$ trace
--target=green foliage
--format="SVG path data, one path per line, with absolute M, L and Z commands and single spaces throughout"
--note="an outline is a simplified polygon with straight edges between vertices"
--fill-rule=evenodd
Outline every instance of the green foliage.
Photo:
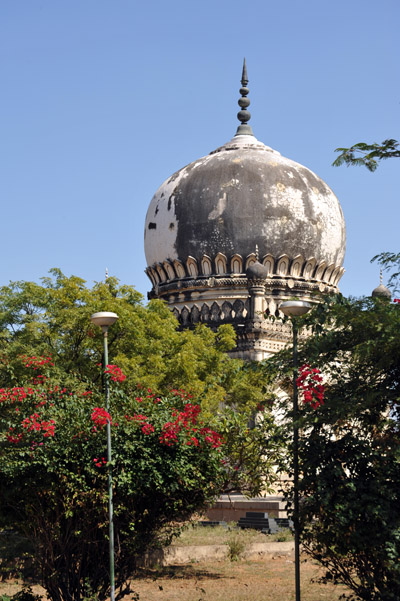
M 120 596 L 124 593 L 126 581 L 134 569 L 137 556 L 157 545 L 167 544 L 191 514 L 208 505 L 224 488 L 255 496 L 274 479 L 273 467 L 283 445 L 270 414 L 272 373 L 259 366 L 229 359 L 226 352 L 236 345 L 232 326 L 221 326 L 216 333 L 202 325 L 179 333 L 174 316 L 162 301 L 153 301 L 143 307 L 140 296 L 132 287 L 120 285 L 113 277 L 89 289 L 81 278 L 65 276 L 57 268 L 39 284 L 18 281 L 0 289 L 0 377 L 3 388 L 0 394 L 0 523 L 31 539 L 48 594 L 55 601 L 106 597 L 108 584 L 107 507 L 107 468 L 104 430 L 93 431 L 91 417 L 94 407 L 102 408 L 103 333 L 89 321 L 92 313 L 104 310 L 117 312 L 119 318 L 109 331 L 110 363 L 119 365 L 128 377 L 112 394 L 112 419 L 119 424 L 113 427 L 113 469 L 115 488 L 116 568 Z M 159 439 L 190 402 L 183 388 L 195 398 L 205 425 L 196 424 L 197 414 L 188 419 L 189 429 L 180 430 L 170 446 Z M 251 428 L 250 424 L 258 405 L 264 409 L 263 417 Z M 217 445 L 215 430 L 224 438 L 223 448 Z
M 325 379 L 325 404 L 314 410 L 307 404 L 302 408 L 299 426 L 303 433 L 300 439 L 300 492 L 302 499 L 300 505 L 301 539 L 308 552 L 326 568 L 327 578 L 347 585 L 357 598 L 367 601 L 394 601 L 400 598 L 400 456 L 399 433 L 400 373 L 400 306 L 381 299 L 347 300 L 339 296 L 320 304 L 305 321 L 314 333 L 302 346 L 300 361 L 321 369 Z M 287 497 L 292 502 L 292 491 Z
M 217 426 L 225 441 L 223 462 L 226 469 L 223 487 L 225 493 L 239 491 L 250 496 L 258 496 L 272 491 L 271 486 L 276 478 L 274 469 L 281 459 L 282 449 L 286 447 L 285 441 L 282 435 L 282 429 L 278 427 L 275 420 L 270 412 L 260 407 L 261 411 L 254 423 L 250 424 L 247 416 L 227 407 L 218 417 Z
M 109 584 L 108 567 L 108 519 L 106 430 L 101 396 L 78 391 L 68 392 L 36 376 L 38 362 L 33 362 L 27 369 L 34 372 L 34 379 L 23 387 L 2 391 L 0 405 L 1 418 L 0 435 L 0 522 L 25 535 L 33 544 L 35 557 L 48 595 L 54 601 L 79 600 L 88 596 L 88 590 L 99 599 L 106 599 Z M 134 570 L 136 559 L 153 547 L 167 544 L 179 530 L 179 525 L 197 511 L 205 508 L 220 491 L 225 472 L 222 462 L 221 437 L 200 419 L 200 409 L 185 393 L 177 391 L 161 398 L 148 391 L 133 392 L 128 395 L 115 388 L 112 394 L 112 427 L 114 500 L 116 555 L 116 582 L 121 597 L 127 590 L 127 580 Z
M 390 158 L 396 158 L 400 157 L 399 143 L 393 139 L 386 139 L 381 144 L 373 143 L 375 144 L 358 143 L 348 148 L 338 148 L 334 150 L 341 153 L 332 164 L 337 167 L 343 165 L 343 164 L 359 166 L 365 166 L 371 173 L 377 169 L 379 161 Z
M 240 532 L 236 529 L 231 529 L 228 536 L 227 540 L 228 552 L 228 557 L 230 561 L 239 561 L 240 557 L 244 551 L 246 546 L 245 543 L 240 535 Z
M 234 329 L 228 325 L 221 326 L 216 333 L 202 324 L 194 330 L 178 331 L 176 318 L 162 301 L 152 300 L 145 308 L 141 296 L 133 287 L 119 284 L 115 278 L 109 278 L 106 283 L 97 283 L 90 289 L 82 279 L 75 276 L 67 277 L 59 269 L 51 269 L 50 277 L 42 278 L 42 284 L 27 282 L 15 282 L 0 288 L 0 352 L 6 359 L 0 365 L 0 380 L 3 386 L 13 386 L 19 383 L 24 370 L 18 358 L 22 355 L 35 356 L 50 355 L 53 359 L 58 373 L 53 375 L 64 386 L 76 385 L 79 380 L 83 391 L 88 385 L 99 384 L 99 372 L 97 364 L 102 362 L 103 347 L 101 330 L 90 322 L 90 314 L 104 310 L 116 312 L 120 317 L 109 331 L 109 348 L 112 361 L 120 366 L 127 376 L 126 386 L 140 384 L 161 394 L 172 388 L 185 388 L 202 400 L 203 409 L 215 414 L 221 404 L 233 404 L 251 411 L 265 396 L 263 389 L 268 385 L 269 377 L 260 370 L 245 368 L 242 361 L 229 359 L 225 352 L 235 347 Z

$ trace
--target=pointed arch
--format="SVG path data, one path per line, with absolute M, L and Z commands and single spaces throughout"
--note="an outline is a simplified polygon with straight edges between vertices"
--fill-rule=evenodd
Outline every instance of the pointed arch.
M 219 252 L 215 257 L 214 262 L 215 264 L 216 274 L 220 274 L 220 275 L 228 273 L 227 272 L 227 258 L 224 254 Z
M 290 260 L 288 256 L 289 255 L 283 254 L 278 260 L 277 267 L 276 271 L 278 275 L 284 276 L 288 274 Z
M 247 270 L 250 266 L 256 262 L 257 258 L 255 253 L 251 253 L 247 256 L 245 266 L 245 270 Z
M 325 262 L 324 260 L 320 262 L 315 272 L 315 279 L 317 280 L 321 280 L 323 279 L 323 275 L 325 271 L 327 266 L 326 261 Z
M 201 260 L 201 270 L 203 275 L 211 275 L 212 273 L 212 264 L 211 259 L 208 255 L 204 255 Z
M 263 260 L 263 264 L 266 268 L 268 271 L 268 276 L 272 275 L 274 272 L 275 261 L 274 257 L 270 254 L 267 254 L 264 258 Z
M 303 271 L 303 277 L 307 280 L 312 279 L 317 261 L 314 257 L 312 257 L 306 261 Z
M 292 262 L 292 264 L 290 268 L 290 275 L 294 277 L 300 277 L 304 263 L 304 258 L 302 255 L 298 255 L 296 256 L 295 256 Z
M 189 256 L 186 262 L 187 272 L 192 277 L 196 278 L 198 274 L 198 268 L 197 261 L 191 256 Z
M 186 275 L 184 267 L 181 261 L 177 260 L 172 261 L 178 278 L 182 278 L 186 277 Z
M 160 282 L 164 282 L 168 279 L 167 275 L 162 266 L 159 262 L 155 266 L 156 269 L 160 279 Z
M 329 265 L 325 271 L 324 276 L 324 280 L 325 282 L 329 282 L 332 274 L 335 268 L 335 266 L 333 263 Z
M 231 258 L 230 264 L 231 268 L 231 273 L 238 274 L 242 273 L 243 261 L 242 257 L 238 254 L 234 254 Z
M 164 270 L 167 274 L 168 278 L 168 280 L 172 280 L 175 279 L 176 275 L 174 270 L 172 266 L 168 261 L 164 261 L 162 265 L 163 265 Z

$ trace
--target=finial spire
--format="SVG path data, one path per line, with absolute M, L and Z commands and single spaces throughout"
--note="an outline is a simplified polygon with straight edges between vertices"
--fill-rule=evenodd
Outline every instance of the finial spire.
M 383 285 L 383 271 L 384 270 L 380 269 L 380 285 Z
M 105 273 L 105 282 L 107 282 L 109 275 L 108 269 L 106 266 Z
M 241 98 L 239 99 L 238 103 L 241 109 L 238 113 L 237 117 L 241 124 L 237 129 L 236 136 L 241 135 L 254 135 L 251 126 L 246 123 L 251 119 L 251 115 L 247 108 L 250 104 L 250 101 L 247 97 L 249 90 L 247 87 L 248 81 L 246 59 L 244 58 L 242 74 L 241 82 L 242 86 L 240 89 Z
M 255 251 L 256 261 L 259 262 L 259 249 L 258 244 L 256 244 Z

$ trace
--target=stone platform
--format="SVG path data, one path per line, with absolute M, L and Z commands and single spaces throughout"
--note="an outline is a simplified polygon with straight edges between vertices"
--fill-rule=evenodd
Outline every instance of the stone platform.
M 269 496 L 253 498 L 247 498 L 239 494 L 233 494 L 231 495 L 222 495 L 211 508 L 207 510 L 206 514 L 208 519 L 212 521 L 238 522 L 240 518 L 244 518 L 247 512 L 258 512 L 267 513 L 272 518 L 287 518 L 284 500 L 282 496 Z

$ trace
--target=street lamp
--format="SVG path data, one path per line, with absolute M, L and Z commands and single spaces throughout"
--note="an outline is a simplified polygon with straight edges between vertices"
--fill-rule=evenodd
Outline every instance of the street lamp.
M 295 597 L 296 601 L 300 601 L 300 543 L 299 520 L 299 433 L 297 420 L 298 418 L 298 395 L 297 384 L 298 370 L 297 345 L 298 329 L 297 318 L 307 313 L 312 308 L 310 304 L 306 302 L 293 300 L 280 303 L 279 310 L 287 316 L 291 318 L 293 335 L 293 437 L 293 448 L 294 476 L 294 513 L 295 549 Z
M 108 472 L 108 486 L 109 508 L 109 551 L 110 583 L 111 588 L 110 597 L 110 601 L 115 601 L 115 583 L 114 560 L 114 537 L 113 514 L 113 500 L 111 458 L 112 460 L 111 449 L 111 425 L 110 420 L 107 420 L 107 450 Z M 107 312 L 98 312 L 91 315 L 91 321 L 96 325 L 101 327 L 103 332 L 103 373 L 108 365 L 108 329 L 118 318 L 117 313 Z M 109 382 L 106 376 L 104 385 L 106 408 L 107 413 L 109 413 Z

